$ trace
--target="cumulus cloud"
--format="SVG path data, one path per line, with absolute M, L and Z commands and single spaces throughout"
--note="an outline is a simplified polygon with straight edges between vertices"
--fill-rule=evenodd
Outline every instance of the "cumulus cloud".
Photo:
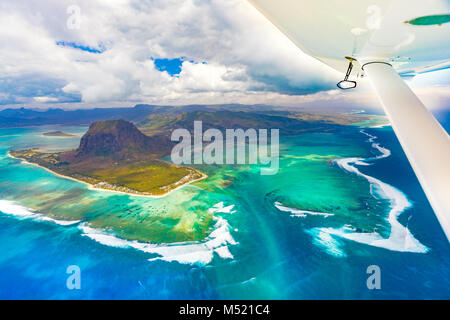
M 202 103 L 228 101 L 234 98 L 238 102 L 253 96 L 298 95 L 311 93 L 332 88 L 338 76 L 332 70 L 304 54 L 244 0 L 221 1 L 217 0 L 155 0 L 151 1 L 119 0 L 89 0 L 67 1 L 43 0 L 38 3 L 30 0 L 0 4 L 0 71 L 3 80 L 18 83 L 25 78 L 32 89 L 8 91 L 8 86 L 0 88 L 2 95 L 2 103 L 43 102 L 81 102 L 90 103 L 127 101 L 182 104 L 188 102 Z M 183 57 L 181 72 L 176 77 L 155 68 L 154 59 L 174 59 Z
M 0 2 L 0 104 L 62 103 L 94 106 L 141 103 L 168 104 L 213 103 L 249 103 L 292 104 L 335 99 L 351 101 L 350 97 L 366 94 L 364 89 L 345 95 L 334 95 L 335 83 L 343 76 L 303 53 L 245 0 L 42 0 L 38 2 L 31 0 Z M 181 71 L 175 75 L 162 70 L 155 65 L 155 59 L 180 59 Z

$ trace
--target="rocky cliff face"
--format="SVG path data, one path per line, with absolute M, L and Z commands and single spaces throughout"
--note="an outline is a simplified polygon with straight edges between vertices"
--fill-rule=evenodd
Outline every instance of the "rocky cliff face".
M 94 122 L 90 127 L 86 134 L 81 139 L 79 147 L 75 152 L 75 157 L 79 160 L 83 160 L 90 157 L 107 157 L 117 161 L 122 160 L 135 160 L 145 156 L 166 154 L 167 144 L 162 137 L 149 137 L 140 132 L 135 125 L 124 120 L 110 120 L 106 121 Z

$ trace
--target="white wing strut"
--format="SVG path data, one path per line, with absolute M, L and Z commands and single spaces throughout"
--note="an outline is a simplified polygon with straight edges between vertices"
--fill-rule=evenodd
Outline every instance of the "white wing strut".
M 389 64 L 382 62 L 368 62 L 363 67 L 370 80 L 401 144 L 430 202 L 441 225 L 448 239 L 450 239 L 450 137 L 428 110 Z
M 450 62 L 450 43 L 448 39 L 450 32 L 450 0 L 440 0 L 415 1 L 407 0 L 281 0 L 249 0 L 258 10 L 305 52 L 337 70 L 343 72 L 347 70 L 349 57 L 357 61 L 360 66 L 366 63 L 364 68 L 376 91 L 411 164 L 422 186 L 449 241 L 450 241 L 450 137 L 399 76 L 397 72 L 413 75 L 426 71 L 438 70 L 447 67 Z M 392 67 L 384 62 L 391 62 Z

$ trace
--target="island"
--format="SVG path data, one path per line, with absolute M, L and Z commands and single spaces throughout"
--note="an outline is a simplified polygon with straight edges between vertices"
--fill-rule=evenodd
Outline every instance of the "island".
M 198 167 L 180 166 L 162 160 L 170 154 L 174 144 L 169 137 L 175 128 L 184 128 L 193 133 L 195 121 L 202 121 L 203 130 L 214 128 L 223 132 L 230 128 L 240 128 L 244 130 L 252 128 L 279 128 L 281 136 L 293 136 L 308 133 L 334 133 L 342 131 L 349 125 L 364 126 L 382 123 L 379 116 L 331 112 L 318 112 L 251 107 L 248 112 L 238 107 L 232 111 L 217 107 L 187 106 L 179 109 L 166 109 L 144 108 L 147 113 L 142 112 L 142 107 L 128 111 L 134 118 L 133 122 L 124 119 L 92 121 L 88 130 L 83 136 L 77 149 L 63 152 L 51 153 L 36 149 L 9 151 L 11 156 L 39 166 L 59 175 L 89 184 L 91 188 L 154 197 L 163 196 L 184 185 L 204 179 L 206 175 L 198 170 Z M 47 136 L 68 136 L 63 131 L 53 131 L 43 134 Z M 76 118 L 77 111 L 73 111 L 72 117 Z
M 43 132 L 42 136 L 51 137 L 75 137 L 75 135 L 66 133 L 62 131 L 52 131 L 44 133 Z
M 133 124 L 124 120 L 97 121 L 90 125 L 89 129 L 83 136 L 77 149 L 69 151 L 54 153 L 41 152 L 37 149 L 18 150 L 10 151 L 10 156 L 44 168 L 56 174 L 89 184 L 92 188 L 136 195 L 151 196 L 163 196 L 176 189 L 187 184 L 206 178 L 205 174 L 191 167 L 175 165 L 159 159 L 167 154 L 171 147 L 170 142 L 166 136 L 156 136 L 150 137 L 145 135 Z

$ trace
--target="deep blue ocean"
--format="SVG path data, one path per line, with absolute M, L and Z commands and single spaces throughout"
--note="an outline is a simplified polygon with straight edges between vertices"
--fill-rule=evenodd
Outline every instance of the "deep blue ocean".
M 83 184 L 54 176 L 50 173 L 7 156 L 7 151 L 15 148 L 36 147 L 55 150 L 75 147 L 86 127 L 59 127 L 62 131 L 78 134 L 77 138 L 63 140 L 55 138 L 43 143 L 40 134 L 54 127 L 0 129 L 0 203 L 0 261 L 0 299 L 450 299 L 450 246 L 391 128 L 365 128 L 363 135 L 359 128 L 350 128 L 337 135 L 293 137 L 282 140 L 280 173 L 273 177 L 261 177 L 252 169 L 217 168 L 217 173 L 208 173 L 212 178 L 233 180 L 227 188 L 207 189 L 217 182 L 213 181 L 183 189 L 168 199 L 191 199 L 212 206 L 223 200 L 225 206 L 234 205 L 233 211 L 221 210 L 216 215 L 227 222 L 226 251 L 198 251 L 198 260 L 177 253 L 175 257 L 152 253 L 116 244 L 108 239 L 91 236 L 78 225 L 62 225 L 43 220 L 35 204 L 63 214 L 75 208 L 74 200 L 87 203 L 83 210 L 107 213 L 126 206 L 144 208 L 145 200 L 131 198 L 126 195 L 105 195 L 100 191 L 89 191 Z M 335 164 L 322 160 L 335 155 L 369 158 L 378 154 L 368 141 L 368 135 L 376 138 L 375 142 L 390 151 L 390 156 L 371 161 L 371 165 L 358 167 L 363 174 L 375 178 L 401 191 L 412 205 L 397 217 L 403 231 L 410 233 L 414 240 L 408 248 L 394 239 L 385 245 L 376 246 L 337 235 L 335 231 L 344 226 L 352 232 L 375 233 L 387 238 L 393 226 L 386 222 L 389 205 L 386 199 L 372 196 L 369 183 L 361 177 L 350 174 Z M 81 290 L 68 290 L 66 268 L 75 264 L 81 269 Z M 369 265 L 378 265 L 381 271 L 381 290 L 368 290 L 366 283 Z M 438 118 L 446 129 L 450 132 L 450 110 L 437 112 Z M 155 201 L 151 208 L 168 204 Z M 54 200 L 56 190 L 64 196 Z M 313 214 L 331 212 L 330 216 Z M 56 203 L 70 203 L 71 207 Z M 32 211 L 40 215 L 26 215 Z M 303 209 L 315 212 L 301 213 Z

